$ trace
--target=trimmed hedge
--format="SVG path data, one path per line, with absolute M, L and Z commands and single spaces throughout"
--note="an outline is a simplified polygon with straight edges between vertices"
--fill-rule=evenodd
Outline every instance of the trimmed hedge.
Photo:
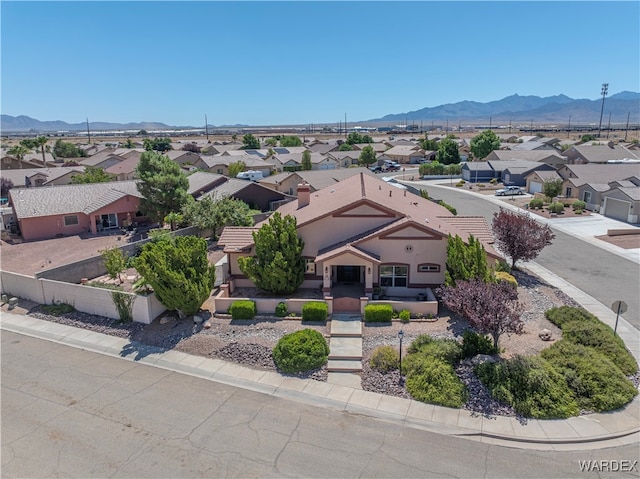
M 564 206 L 562 203 L 558 202 L 552 202 L 548 207 L 549 212 L 559 214 L 563 212 L 564 210 Z
M 571 206 L 573 210 L 584 210 L 586 207 L 586 202 L 585 202 L 581 200 L 576 200 L 578 201 L 574 201 Z
M 399 319 L 403 322 L 408 322 L 410 321 L 411 313 L 409 310 L 401 310 L 399 314 Z
M 462 357 L 469 358 L 480 354 L 491 355 L 496 353 L 492 340 L 486 336 L 470 330 L 466 330 L 463 332 L 462 353 Z
M 517 356 L 511 359 L 497 363 L 486 363 L 479 365 L 476 369 L 476 373 L 479 378 L 490 390 L 492 397 L 498 400 L 513 406 L 516 411 L 526 417 L 544 419 L 565 418 L 579 414 L 579 407 L 563 376 L 547 362 L 539 356 L 531 357 Z
M 532 209 L 540 209 L 544 206 L 544 202 L 543 199 L 539 198 L 533 198 L 529 203 L 529 207 Z
M 250 320 L 256 315 L 257 311 L 255 302 L 250 300 L 241 300 L 237 301 L 234 301 L 229 308 L 229 312 L 234 320 Z
M 550 347 L 542 351 L 541 356 L 546 360 L 563 376 L 581 409 L 599 412 L 617 409 L 628 403 L 638 392 L 632 382 L 628 380 L 617 366 L 605 356 L 593 348 L 574 343 L 563 339 Z
M 391 322 L 393 314 L 393 309 L 391 305 L 385 304 L 374 304 L 365 306 L 364 318 L 365 322 Z
M 441 360 L 423 356 L 421 361 L 415 365 L 415 368 L 407 378 L 406 383 L 407 390 L 411 395 L 415 399 L 422 402 L 455 408 L 461 407 L 468 399 L 468 390 L 458 377 L 451 365 Z
M 279 302 L 276 307 L 275 310 L 275 316 L 278 317 L 286 317 L 288 314 L 288 307 L 286 303 L 284 302 Z
M 292 373 L 303 372 L 319 368 L 328 361 L 329 347 L 326 340 L 320 332 L 310 329 L 305 329 L 283 336 L 271 352 L 277 368 L 286 373 Z
M 545 317 L 554 324 L 559 327 L 562 328 L 564 324 L 575 320 L 584 321 L 592 321 L 599 322 L 598 318 L 583 308 L 579 308 L 567 306 L 562 306 L 560 307 L 555 307 L 550 309 L 545 312 Z
M 325 302 L 321 302 L 309 302 L 304 304 L 302 310 L 302 321 L 317 321 L 321 322 L 326 321 L 328 313 L 328 306 Z
M 397 350 L 391 346 L 385 345 L 387 346 L 381 346 L 375 349 L 369 362 L 370 367 L 375 370 L 385 373 L 399 368 L 399 354 Z

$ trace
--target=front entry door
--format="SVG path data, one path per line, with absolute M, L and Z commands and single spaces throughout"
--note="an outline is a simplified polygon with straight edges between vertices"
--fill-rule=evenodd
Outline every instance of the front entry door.
M 360 283 L 360 266 L 337 266 L 337 283 Z

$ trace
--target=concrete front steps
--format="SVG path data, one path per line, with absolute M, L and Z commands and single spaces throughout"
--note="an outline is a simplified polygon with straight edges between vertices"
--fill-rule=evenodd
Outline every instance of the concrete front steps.
M 360 315 L 334 314 L 331 321 L 330 339 L 329 343 L 330 351 L 328 361 L 328 371 L 331 373 L 350 373 L 362 371 L 362 324 Z

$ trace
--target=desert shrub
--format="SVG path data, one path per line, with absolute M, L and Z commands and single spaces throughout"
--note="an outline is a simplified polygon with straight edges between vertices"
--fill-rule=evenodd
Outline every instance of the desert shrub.
M 529 207 L 532 209 L 539 209 L 543 207 L 544 203 L 543 199 L 539 198 L 533 198 L 529 203 Z
M 137 297 L 135 294 L 129 294 L 125 292 L 121 291 L 113 291 L 111 295 L 113 302 L 118 312 L 120 322 L 125 323 L 131 322 L 133 319 L 133 306 L 135 301 Z
M 87 286 L 115 291 L 124 291 L 124 290 L 123 286 L 115 284 L 105 283 L 98 281 L 92 281 L 85 284 L 85 286 Z
M 462 179 L 458 181 L 455 186 L 457 187 L 461 187 L 466 183 L 464 179 L 463 181 Z
M 422 402 L 455 408 L 461 407 L 468 400 L 468 392 L 466 387 L 457 376 L 452 366 L 441 360 L 431 358 L 421 362 L 419 367 L 415 369 L 407 376 L 406 385 L 408 391 L 414 399 Z
M 369 363 L 372 369 L 385 373 L 399 368 L 399 354 L 397 350 L 391 346 L 381 346 L 375 349 Z
M 318 302 L 309 302 L 304 304 L 302 310 L 302 321 L 326 321 L 328 313 L 328 305 L 324 302 L 316 301 Z
M 401 310 L 399 314 L 399 319 L 403 322 L 409 322 L 411 314 L 409 310 Z
M 494 185 L 497 184 L 498 180 L 497 178 L 493 178 L 490 180 L 490 184 Z
M 566 340 L 562 340 L 541 352 L 541 356 L 563 375 L 578 404 L 581 409 L 599 412 L 617 409 L 631 401 L 638 391 L 613 362 L 593 348 L 587 347 Z
M 563 332 L 563 338 L 569 341 L 586 346 L 592 347 L 612 361 L 626 375 L 634 374 L 637 370 L 638 366 L 635 359 L 627 349 L 623 341 L 616 335 L 610 327 L 599 321 L 573 321 L 564 324 L 562 328 Z
M 585 202 L 581 200 L 576 200 L 578 201 L 574 201 L 571 206 L 572 206 L 573 210 L 583 210 L 586 208 L 586 204 Z
M 229 312 L 234 320 L 248 320 L 253 318 L 257 314 L 256 306 L 255 302 L 250 300 L 239 300 L 233 302 L 229 308 Z
M 319 368 L 327 361 L 329 351 L 329 347 L 325 338 L 317 331 L 310 329 L 304 329 L 284 336 L 280 339 L 274 348 L 272 353 L 275 364 L 282 372 L 289 373 L 303 372 Z
M 558 202 L 553 202 L 548 206 L 548 210 L 552 213 L 561 214 L 564 210 L 564 206 L 562 203 Z
M 462 356 L 467 358 L 482 354 L 491 355 L 496 353 L 496 352 L 491 339 L 486 336 L 470 330 L 465 330 L 463 334 L 462 349 Z
M 578 209 L 574 210 L 574 211 L 576 215 L 581 215 L 583 214 L 583 210 L 581 209 Z
M 546 311 L 545 312 L 545 317 L 554 324 L 559 327 L 562 328 L 564 324 L 573 321 L 599 321 L 598 318 L 583 308 L 579 308 L 567 306 L 562 306 L 560 307 L 554 307 Z
M 495 267 L 495 271 L 498 272 L 505 272 L 511 274 L 511 267 L 509 263 L 504 260 L 500 260 L 496 263 Z
M 421 334 L 415 338 L 409 346 L 408 350 L 409 354 L 418 352 L 424 345 L 429 344 L 435 340 L 428 334 Z
M 286 303 L 284 302 L 279 302 L 275 309 L 275 316 L 280 317 L 286 317 L 288 314 L 288 308 Z
M 444 207 L 455 216 L 457 215 L 457 209 L 454 207 L 448 204 L 442 200 L 440 200 L 439 199 L 438 204 Z
M 541 419 L 565 418 L 579 414 L 579 407 L 563 376 L 544 360 L 538 356 L 530 357 L 517 356 L 511 359 L 497 363 L 486 363 L 479 365 L 476 369 L 476 373 L 481 381 L 487 386 L 494 398 L 514 407 L 515 411 L 524 416 Z
M 510 284 L 515 288 L 517 289 L 518 285 L 517 281 L 515 277 L 509 273 L 500 271 L 499 271 L 495 273 L 495 277 L 496 281 L 504 281 Z
M 41 307 L 46 313 L 54 316 L 58 316 L 70 313 L 76 310 L 72 305 L 65 303 L 56 303 L 58 304 L 44 305 Z
M 381 304 L 374 304 L 365 306 L 365 311 L 364 318 L 365 322 L 390 322 L 392 318 L 393 314 L 393 310 L 391 305 Z

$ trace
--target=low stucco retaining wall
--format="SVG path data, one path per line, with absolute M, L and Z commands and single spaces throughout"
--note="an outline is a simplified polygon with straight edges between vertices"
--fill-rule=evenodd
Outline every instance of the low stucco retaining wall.
M 328 306 L 328 316 L 333 313 L 333 298 L 315 299 L 301 299 L 279 298 L 249 298 L 229 297 L 228 290 L 228 285 L 222 285 L 219 292 L 214 298 L 214 307 L 216 313 L 226 313 L 231 305 L 236 301 L 243 300 L 250 300 L 255 302 L 258 314 L 274 314 L 277 305 L 281 302 L 285 303 L 289 312 L 301 315 L 304 304 L 311 302 L 325 302 Z

